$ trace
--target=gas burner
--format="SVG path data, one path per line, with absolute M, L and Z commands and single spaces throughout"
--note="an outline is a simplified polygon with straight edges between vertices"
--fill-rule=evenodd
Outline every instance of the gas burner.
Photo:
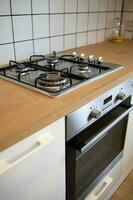
M 40 74 L 38 78 L 36 80 L 36 86 L 37 84 L 42 87 L 46 90 L 52 92 L 57 92 L 62 90 L 70 86 L 71 84 L 71 79 L 64 74 L 65 73 L 57 72 L 47 72 L 43 74 Z
M 15 69 L 16 73 L 26 73 L 29 69 L 30 71 L 30 67 L 27 66 L 23 64 L 16 64 Z
M 72 66 L 70 70 L 70 73 L 74 75 L 76 75 L 82 78 L 89 78 L 93 75 L 92 74 L 96 73 L 96 70 L 92 68 L 92 67 L 87 64 L 78 64 L 73 66 Z
M 58 57 L 55 57 L 51 56 L 46 58 L 47 62 L 50 66 L 54 66 L 59 63 Z

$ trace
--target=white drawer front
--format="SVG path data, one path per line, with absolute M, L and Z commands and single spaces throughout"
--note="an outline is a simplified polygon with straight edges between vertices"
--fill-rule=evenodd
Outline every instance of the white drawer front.
M 106 196 L 109 196 L 107 195 L 113 186 L 119 179 L 120 178 L 121 164 L 123 162 L 119 161 L 113 168 L 100 182 L 95 188 L 84 200 L 106 200 Z M 110 195 L 111 197 L 111 194 Z

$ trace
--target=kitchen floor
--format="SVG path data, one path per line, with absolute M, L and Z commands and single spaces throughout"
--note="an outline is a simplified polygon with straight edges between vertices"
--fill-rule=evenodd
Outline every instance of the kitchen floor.
M 133 171 L 132 171 L 121 185 L 116 192 L 112 197 L 110 200 L 133 200 Z

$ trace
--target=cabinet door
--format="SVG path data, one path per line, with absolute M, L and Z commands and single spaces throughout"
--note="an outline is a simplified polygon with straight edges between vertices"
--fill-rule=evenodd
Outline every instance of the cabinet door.
M 122 174 L 121 176 L 122 180 L 126 178 L 126 177 L 130 172 L 133 168 L 133 111 L 129 114 L 129 118 L 128 123 L 126 136 L 124 150 L 123 161 Z M 132 105 L 133 103 L 133 96 L 132 98 Z
M 29 137 L 15 145 L 4 151 L 0 153 L 0 199 L 3 200 L 51 200 L 55 199 L 60 200 L 65 200 L 65 122 L 64 117 L 49 126 L 41 130 Z

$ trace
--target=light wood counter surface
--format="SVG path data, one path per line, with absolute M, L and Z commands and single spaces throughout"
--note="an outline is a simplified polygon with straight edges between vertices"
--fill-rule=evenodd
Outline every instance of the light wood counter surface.
M 81 53 L 84 52 L 86 56 L 92 54 L 96 57 L 103 56 L 104 60 L 109 62 L 116 63 L 124 65 L 124 68 L 118 71 L 92 82 L 73 91 L 61 97 L 54 99 L 22 87 L 1 79 L 0 80 L 0 151 L 5 149 L 18 142 L 28 136 L 34 133 L 38 130 L 46 126 L 60 118 L 68 114 L 84 105 L 99 95 L 119 84 L 130 77 L 133 77 L 133 41 L 127 40 L 122 43 L 118 44 L 107 42 L 102 43 L 81 48 L 77 49 L 77 53 Z M 72 49 L 69 53 L 73 51 Z

